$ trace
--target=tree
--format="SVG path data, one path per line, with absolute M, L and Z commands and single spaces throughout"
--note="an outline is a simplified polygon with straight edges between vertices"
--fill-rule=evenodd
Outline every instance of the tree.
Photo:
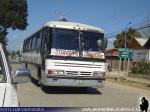
M 5 43 L 3 44 L 7 45 L 7 40 L 6 35 L 7 37 L 8 29 L 10 28 L 14 30 L 18 29 L 21 30 L 25 30 L 28 24 L 27 21 L 27 15 L 28 17 L 27 8 L 27 4 L 26 0 L 0 0 L 0 42 Z
M 125 46 L 125 35 L 126 37 L 126 46 L 128 46 L 129 42 L 132 38 L 137 37 L 137 38 L 142 36 L 141 35 L 139 32 L 132 28 L 130 28 L 126 31 L 127 32 L 123 31 L 119 34 L 116 36 L 116 39 L 113 44 L 115 48 L 121 48 L 119 47 L 124 48 Z

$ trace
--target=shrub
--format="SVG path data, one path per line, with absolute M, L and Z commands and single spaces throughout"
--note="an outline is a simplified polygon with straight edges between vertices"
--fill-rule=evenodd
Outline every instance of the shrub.
M 143 62 L 139 62 L 135 64 L 131 69 L 132 73 L 143 74 L 148 74 L 150 71 L 150 63 Z

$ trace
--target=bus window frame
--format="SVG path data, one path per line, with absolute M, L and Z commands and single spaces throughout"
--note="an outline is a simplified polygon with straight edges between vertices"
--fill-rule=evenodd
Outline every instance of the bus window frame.
M 32 39 L 32 42 L 31 45 L 32 43 L 31 50 L 35 50 L 36 37 L 36 33 L 31 39 Z M 34 44 L 34 45 L 33 46 L 33 44 Z
M 41 51 L 44 56 L 48 53 L 45 52 L 45 48 L 47 48 L 49 51 L 49 48 L 48 48 L 51 43 L 50 44 L 51 37 L 52 39 L 51 35 L 52 31 L 51 33 L 51 28 L 49 27 L 44 27 L 43 30 L 42 42 L 41 40 L 42 44 L 42 46 Z M 48 41 L 47 43 L 44 42 Z M 45 40 L 46 38 L 46 41 Z M 48 39 L 48 40 L 47 41 L 47 39 Z
M 37 32 L 32 35 L 31 36 L 24 40 L 23 47 L 23 52 L 28 52 L 33 51 L 42 52 L 40 53 L 45 54 L 45 50 L 44 52 L 45 47 L 47 47 L 52 46 L 48 44 L 51 44 L 50 41 L 52 37 L 51 38 L 52 32 L 51 33 L 52 29 L 51 31 L 52 28 L 47 26 L 45 27 L 44 27 Z M 46 42 L 44 42 L 46 37 L 50 37 L 48 39 L 49 43 L 48 41 L 47 45 L 44 43 Z M 35 41 L 33 44 L 33 39 L 35 39 Z
M 36 38 L 35 46 L 34 50 L 38 52 L 41 50 L 41 42 L 38 41 L 41 41 L 41 33 L 42 33 L 40 29 L 36 34 L 35 36 Z M 37 45 L 37 43 L 38 43 L 38 44 Z

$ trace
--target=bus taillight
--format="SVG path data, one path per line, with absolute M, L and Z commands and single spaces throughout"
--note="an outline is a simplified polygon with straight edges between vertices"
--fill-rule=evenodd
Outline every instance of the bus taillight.
M 53 71 L 50 69 L 48 69 L 48 75 L 52 75 Z

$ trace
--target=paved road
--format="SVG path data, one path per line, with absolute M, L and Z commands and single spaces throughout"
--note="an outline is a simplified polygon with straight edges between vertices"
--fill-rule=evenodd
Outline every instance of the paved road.
M 18 87 L 17 94 L 18 92 L 18 97 L 20 101 L 21 106 L 39 106 L 58 107 L 116 107 L 120 108 L 124 107 L 131 108 L 129 107 L 138 108 L 139 106 L 141 97 L 144 96 L 149 99 L 149 103 L 150 101 L 150 91 L 144 89 L 140 89 L 135 87 L 133 87 L 126 85 L 122 85 L 115 83 L 105 81 L 105 87 L 96 89 L 90 88 L 86 91 L 80 89 L 74 88 L 49 88 L 45 91 L 42 91 L 40 87 L 39 87 L 34 83 L 30 82 L 25 84 L 19 84 Z
M 90 88 L 86 91 L 82 90 L 83 89 L 71 88 L 49 88 L 45 91 L 42 91 L 40 87 L 37 87 L 34 83 L 30 83 L 22 84 L 18 85 L 18 96 L 22 107 L 23 106 L 40 106 L 59 107 L 138 107 L 140 101 L 140 97 L 144 96 L 149 98 L 150 100 L 150 91 L 140 89 L 128 86 L 115 84 L 116 83 L 106 82 L 104 88 L 98 88 L 97 90 Z

